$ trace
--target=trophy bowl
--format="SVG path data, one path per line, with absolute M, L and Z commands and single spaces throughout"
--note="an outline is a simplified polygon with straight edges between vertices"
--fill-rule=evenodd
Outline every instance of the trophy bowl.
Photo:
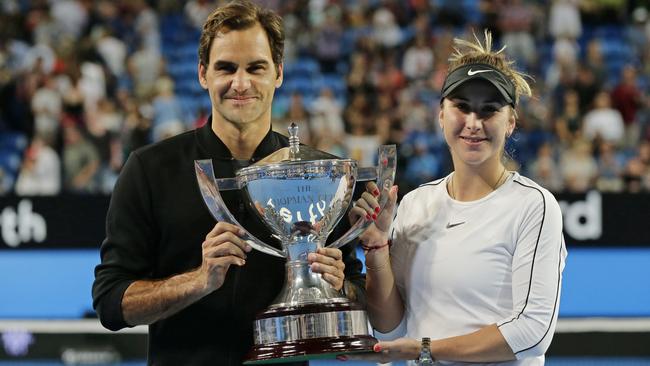
M 311 271 L 307 256 L 325 245 L 328 237 L 350 205 L 356 182 L 378 178 L 379 186 L 386 189 L 392 185 L 395 171 L 395 146 L 381 146 L 378 167 L 358 168 L 356 160 L 340 158 L 299 144 L 296 125 L 292 124 L 289 130 L 289 147 L 283 148 L 254 164 L 237 171 L 235 178 L 215 179 L 210 160 L 195 161 L 195 167 L 200 189 L 209 210 L 218 221 L 225 221 L 241 226 L 227 209 L 219 194 L 219 190 L 236 189 L 242 190 L 248 204 L 281 243 L 281 250 L 261 241 L 246 231 L 243 237 L 253 248 L 268 254 L 286 258 L 286 276 L 283 288 L 266 310 L 258 314 L 254 323 L 254 345 L 245 358 L 245 364 L 261 364 L 300 361 L 321 358 L 333 358 L 340 354 L 371 351 L 377 341 L 371 334 L 366 313 L 362 306 L 348 299 L 341 291 L 337 291 L 318 274 Z M 342 236 L 327 247 L 340 247 L 355 238 L 370 225 L 372 221 L 361 218 Z M 387 197 L 381 197 L 380 206 L 385 204 Z

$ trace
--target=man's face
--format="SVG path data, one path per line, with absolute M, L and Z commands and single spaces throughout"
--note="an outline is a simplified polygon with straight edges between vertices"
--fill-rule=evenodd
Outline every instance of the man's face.
M 270 125 L 271 115 L 271 107 L 275 89 L 281 85 L 283 79 L 282 74 L 282 65 L 279 65 L 277 74 L 267 36 L 262 27 L 258 24 L 248 29 L 242 30 L 231 30 L 225 33 L 219 33 L 212 43 L 207 66 L 199 65 L 199 80 L 202 87 L 208 90 L 212 104 L 213 123 L 231 123 L 238 127 L 242 128 L 249 124 L 257 123 Z

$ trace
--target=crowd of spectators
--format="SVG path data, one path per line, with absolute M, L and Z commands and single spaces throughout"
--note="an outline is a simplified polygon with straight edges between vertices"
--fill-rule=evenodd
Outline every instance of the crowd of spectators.
M 490 28 L 497 42 L 532 79 L 534 98 L 523 100 L 518 109 L 518 127 L 507 145 L 508 165 L 555 192 L 584 192 L 591 189 L 612 192 L 650 192 L 650 17 L 643 1 L 607 0 L 598 1 L 560 0 L 544 2 L 521 0 L 287 0 L 268 0 L 259 2 L 276 9 L 285 19 L 285 83 L 274 100 L 273 125 L 281 133 L 292 120 L 301 123 L 302 141 L 338 155 L 359 159 L 363 165 L 372 164 L 378 144 L 397 143 L 399 154 L 397 179 L 401 193 L 448 173 L 451 166 L 449 154 L 437 122 L 439 94 L 454 36 L 469 37 Z M 210 103 L 197 103 L 187 90 L 206 95 L 196 81 L 196 53 L 184 58 L 175 57 L 185 47 L 196 52 L 201 23 L 220 1 L 194 0 L 183 2 L 168 0 L 4 0 L 0 6 L 0 158 L 0 194 L 43 195 L 66 193 L 109 193 L 124 162 L 132 150 L 206 123 Z

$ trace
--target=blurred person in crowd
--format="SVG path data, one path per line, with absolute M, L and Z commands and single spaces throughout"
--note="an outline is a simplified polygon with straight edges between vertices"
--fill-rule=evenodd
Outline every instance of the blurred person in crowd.
M 544 77 L 546 85 L 551 89 L 555 88 L 559 85 L 568 82 L 572 84 L 575 79 L 577 68 L 577 62 L 579 51 L 579 46 L 575 40 L 568 38 L 559 38 L 554 41 L 552 49 L 553 61 L 548 68 Z
M 65 35 L 75 40 L 79 39 L 89 19 L 92 2 L 85 0 L 62 0 L 52 2 L 51 13 L 53 17 L 62 28 Z
M 59 76 L 64 80 L 61 90 L 63 101 L 63 110 L 66 116 L 76 120 L 80 123 L 85 119 L 84 114 L 84 98 L 83 91 L 81 87 L 81 71 L 79 65 L 69 65 L 64 74 Z
M 379 134 L 388 134 L 388 127 L 393 119 L 397 116 L 397 111 L 396 104 L 391 94 L 387 92 L 384 92 L 377 95 L 376 103 L 374 109 L 376 117 L 375 126 L 377 130 L 384 129 L 380 132 L 376 132 Z M 380 127 L 379 119 L 383 118 L 387 119 L 386 120 L 385 126 Z M 387 135 L 383 135 L 382 140 L 383 141 Z
M 314 136 L 318 136 L 317 137 L 314 142 L 317 149 L 337 156 L 347 156 L 346 148 L 343 142 L 343 135 L 334 136 L 327 130 L 323 130 Z
M 152 137 L 154 142 L 160 141 L 169 136 L 169 131 L 176 131 L 179 133 L 184 131 L 186 123 L 184 121 L 181 106 L 174 93 L 174 83 L 171 78 L 164 76 L 155 81 L 155 86 L 156 94 L 152 101 L 153 113 Z
M 646 166 L 639 157 L 633 157 L 627 162 L 623 176 L 625 191 L 629 193 L 638 193 L 650 190 L 650 175 Z
M 14 185 L 14 181 L 7 174 L 2 166 L 0 166 L 0 196 L 3 196 L 11 192 L 12 186 Z
M 582 33 L 582 26 L 579 5 L 580 7 L 580 0 L 553 0 L 552 4 L 549 11 L 549 26 L 548 24 L 549 32 L 554 38 L 567 37 L 573 39 L 577 39 Z
M 382 361 L 425 359 L 456 365 L 471 363 L 498 363 L 502 365 L 541 365 L 554 333 L 566 251 L 562 234 L 562 217 L 558 203 L 550 192 L 529 179 L 507 169 L 502 160 L 505 140 L 514 132 L 517 116 L 515 111 L 520 95 L 531 95 L 530 88 L 522 75 L 513 69 L 501 51 L 491 51 L 491 35 L 486 30 L 484 43 L 456 40 L 457 50 L 450 59 L 450 71 L 443 87 L 439 122 L 453 159 L 454 171 L 445 177 L 423 185 L 403 198 L 391 226 L 398 187 L 383 190 L 390 202 L 361 240 L 366 250 L 368 313 L 372 324 L 382 337 L 393 340 L 380 342 L 374 347 L 375 354 L 343 358 L 368 358 Z M 367 190 L 349 214 L 353 218 L 365 215 L 378 207 L 374 184 L 368 184 Z
M 506 51 L 510 57 L 521 62 L 523 66 L 527 68 L 533 65 L 537 58 L 537 54 L 535 40 L 533 37 L 533 25 L 535 18 L 535 12 L 532 3 L 525 3 L 521 0 L 509 0 L 503 4 L 503 8 L 500 12 L 498 23 L 502 36 L 502 43 L 508 45 Z
M 99 190 L 106 194 L 110 194 L 123 163 L 123 157 L 119 135 L 122 130 L 123 120 L 122 114 L 118 111 L 114 102 L 108 99 L 103 99 L 99 101 L 97 109 L 94 114 L 90 114 L 86 120 L 87 131 L 88 131 L 87 137 L 99 154 L 100 166 L 97 173 L 97 182 Z
M 285 13 L 283 16 L 286 37 L 285 40 L 284 61 L 288 64 L 293 63 L 297 58 L 300 50 L 301 52 L 302 42 L 304 42 L 305 34 L 302 23 L 294 13 Z
M 360 52 L 356 52 L 350 57 L 351 61 L 350 69 L 346 77 L 346 82 L 348 89 L 348 95 L 354 95 L 358 93 L 365 93 L 374 92 L 375 89 L 369 79 L 369 75 L 368 71 L 370 67 L 370 63 L 366 55 Z
M 325 12 L 325 21 L 314 28 L 313 27 L 315 52 L 315 56 L 319 63 L 321 72 L 327 74 L 334 74 L 337 70 L 337 65 L 342 55 L 342 44 L 343 30 L 340 23 L 339 13 L 330 8 L 330 10 Z
M 248 1 L 240 0 L 218 8 L 208 16 L 199 41 L 198 79 L 201 86 L 208 92 L 212 104 L 210 120 L 202 127 L 137 150 L 130 155 L 115 186 L 107 216 L 107 234 L 101 248 L 101 263 L 96 267 L 93 288 L 93 304 L 103 325 L 112 330 L 144 324 L 149 324 L 148 363 L 158 365 L 240 365 L 253 343 L 253 324 L 255 315 L 269 305 L 279 292 L 285 279 L 285 260 L 255 251 L 241 239 L 242 228 L 223 222 L 216 223 L 203 203 L 194 172 L 194 160 L 212 158 L 216 177 L 233 177 L 236 170 L 247 166 L 288 145 L 288 139 L 271 130 L 271 107 L 275 89 L 281 86 L 283 79 L 283 25 L 279 16 Z M 344 288 L 349 297 L 363 296 L 364 278 L 353 248 L 349 245 L 341 249 L 323 248 L 308 256 L 312 271 L 319 274 L 338 291 Z M 228 191 L 221 195 L 234 217 L 256 236 L 271 245 L 280 245 L 258 217 L 247 212 L 242 191 Z
M 43 4 L 42 6 L 36 6 L 29 11 L 26 17 L 32 28 L 32 31 L 34 44 L 44 44 L 51 45 L 55 47 L 61 42 L 65 36 L 65 28 L 53 18 L 50 9 L 47 5 Z
M 361 128 L 357 127 L 352 130 L 352 132 L 345 135 L 343 142 L 349 158 L 357 160 L 360 166 L 367 166 L 372 165 L 375 160 L 376 162 L 376 156 L 377 150 L 381 144 L 380 138 L 377 134 L 369 133 Z
M 602 53 L 600 40 L 597 38 L 592 38 L 587 44 L 585 56 L 584 65 L 591 69 L 596 79 L 596 83 L 602 86 L 607 81 L 608 73 L 607 68 L 604 61 Z
M 565 189 L 570 192 L 579 193 L 583 193 L 590 189 L 594 184 L 597 177 L 598 171 L 597 163 L 592 154 L 592 145 L 590 141 L 585 139 L 575 139 L 570 147 L 562 153 L 560 161 L 560 167 Z
M 299 138 L 302 143 L 308 144 L 312 141 L 311 114 L 307 109 L 303 98 L 301 94 L 295 91 L 291 96 L 288 108 L 282 117 L 273 121 L 272 126 L 273 130 L 280 133 L 285 134 L 289 126 L 294 122 L 300 126 L 299 133 Z
M 158 16 L 155 10 L 150 6 L 146 0 L 131 0 L 127 3 L 130 10 L 134 13 L 135 17 L 133 26 L 137 36 L 137 40 L 142 43 L 145 48 L 159 54 L 161 53 L 161 38 L 159 28 Z
M 407 84 L 405 76 L 397 65 L 397 58 L 393 52 L 389 52 L 383 57 L 383 61 L 375 71 L 371 74 L 378 93 L 394 96 L 398 94 Z
M 589 24 L 620 24 L 625 20 L 625 16 L 628 0 L 591 0 L 589 1 L 579 1 L 581 13 L 584 23 Z
M 310 32 L 309 24 L 306 20 L 306 14 L 300 10 L 306 9 L 300 5 L 307 5 L 303 2 L 283 2 L 287 7 L 278 5 L 274 8 L 271 3 L 276 0 L 266 0 L 267 7 L 274 9 L 279 8 L 283 8 L 284 13 L 283 18 L 285 26 L 285 32 L 286 36 L 285 43 L 285 63 L 290 63 L 296 61 L 299 56 L 311 52 L 310 48 L 312 44 L 313 36 Z
M 642 6 L 638 6 L 632 11 L 631 22 L 626 28 L 626 40 L 634 49 L 634 53 L 639 56 L 643 55 L 646 49 L 648 49 L 648 44 L 650 41 L 650 23 L 648 20 L 648 10 Z
M 366 166 L 374 161 L 377 149 L 381 143 L 379 137 L 376 133 L 376 129 L 375 120 L 376 116 L 372 108 L 369 96 L 366 93 L 358 92 L 352 96 L 351 101 L 345 110 L 343 115 L 346 125 L 347 133 L 344 137 L 343 142 L 349 157 L 358 161 L 361 166 Z
M 409 80 L 418 79 L 424 79 L 428 77 L 433 70 L 434 60 L 434 54 L 432 49 L 429 45 L 429 39 L 427 38 L 427 34 L 416 34 L 415 39 L 412 45 L 408 47 L 403 57 L 402 68 L 404 74 Z
M 30 74 L 13 77 L 8 73 L 0 76 L 4 76 L 0 81 L 0 124 L 0 128 L 4 128 L 21 132 L 30 135 L 34 135 L 34 122 L 30 99 L 34 89 L 30 88 L 25 81 L 35 76 Z
M 96 38 L 95 45 L 97 53 L 101 56 L 111 73 L 117 78 L 122 77 L 125 71 L 125 66 L 127 54 L 127 45 L 120 39 L 114 36 L 109 29 L 100 27 L 94 30 L 94 38 Z
M 31 106 L 34 117 L 35 129 L 35 134 L 39 136 L 49 144 L 53 143 L 60 127 L 62 108 L 63 104 L 61 95 L 57 89 L 53 77 L 48 76 L 44 80 L 43 85 L 36 91 L 31 100 Z
M 639 139 L 641 143 L 645 141 L 650 142 L 650 95 L 646 95 L 642 100 L 642 108 L 638 111 L 637 116 L 639 127 Z
M 216 5 L 213 1 L 207 0 L 190 0 L 185 4 L 184 8 L 184 12 L 191 25 L 198 29 L 202 29 L 203 25 L 208 17 L 212 12 Z
M 584 64 L 580 64 L 577 69 L 576 78 L 573 88 L 578 95 L 580 112 L 583 116 L 587 113 L 589 109 L 593 107 L 593 103 L 596 96 L 602 89 L 602 84 L 599 83 L 592 69 Z
M 336 139 L 340 139 L 344 133 L 344 125 L 342 116 L 343 108 L 340 102 L 335 97 L 332 90 L 329 88 L 322 88 L 319 95 L 312 104 L 312 114 L 313 112 L 311 128 L 315 136 L 322 136 L 326 133 Z
M 637 74 L 636 68 L 632 65 L 626 65 L 621 72 L 621 79 L 618 85 L 612 90 L 611 97 L 612 105 L 621 113 L 625 126 L 625 146 L 630 147 L 635 147 L 638 143 L 640 131 L 639 130 L 639 125 L 636 120 L 636 116 L 637 112 L 642 105 L 643 93 L 638 86 L 636 78 Z
M 625 132 L 625 128 L 623 118 L 621 114 L 618 110 L 612 108 L 609 93 L 605 91 L 601 91 L 596 96 L 594 102 L 593 109 L 584 116 L 582 129 L 584 137 L 593 141 L 598 137 L 603 140 L 618 146 L 623 142 Z
M 552 144 L 547 141 L 538 148 L 537 155 L 530 164 L 528 170 L 531 178 L 540 185 L 552 192 L 561 192 L 563 188 L 562 179 L 558 165 L 556 162 Z
M 555 127 L 557 136 L 562 143 L 568 146 L 572 144 L 575 139 L 580 137 L 582 133 L 582 117 L 579 106 L 579 97 L 575 90 L 567 90 L 564 94 L 562 112 L 556 119 Z
M 151 97 L 155 91 L 155 84 L 161 74 L 163 66 L 163 62 L 158 51 L 150 49 L 142 42 L 137 51 L 130 55 L 127 61 L 127 68 L 133 83 L 134 93 L 136 97 L 145 99 Z
M 373 126 L 373 112 L 369 96 L 363 92 L 358 92 L 351 96 L 350 101 L 348 105 L 343 112 L 343 116 L 347 132 L 354 135 L 363 135 L 371 132 L 370 130 Z
M 599 191 L 608 192 L 621 192 L 623 189 L 623 181 L 622 177 L 623 169 L 622 158 L 616 149 L 615 145 L 607 141 L 599 140 L 598 143 L 597 155 L 598 175 L 595 186 Z
M 399 26 L 396 21 L 394 13 L 387 7 L 380 3 L 380 6 L 376 9 L 372 15 L 372 36 L 375 42 L 379 45 L 386 48 L 394 47 L 401 43 L 402 39 L 402 34 Z
M 26 196 L 49 195 L 55 195 L 59 193 L 61 188 L 61 163 L 58 154 L 49 146 L 44 141 L 41 137 L 35 136 L 30 145 L 25 151 L 20 171 L 14 188 L 17 195 Z
M 64 145 L 62 155 L 63 159 L 64 187 L 67 191 L 75 193 L 91 193 L 97 191 L 97 174 L 101 164 L 100 157 L 95 147 L 82 133 L 76 125 L 70 124 L 63 128 Z
M 377 136 L 379 140 L 382 145 L 386 144 L 389 140 L 391 132 L 390 130 L 393 123 L 393 118 L 391 114 L 378 114 L 375 121 L 376 127 L 375 131 Z
M 19 56 L 21 62 L 17 65 L 20 71 L 30 70 L 43 75 L 47 75 L 53 71 L 56 60 L 56 54 L 50 45 L 41 43 L 26 48 L 25 52 Z
M 123 148 L 123 156 L 127 156 L 132 152 L 148 144 L 151 128 L 151 119 L 146 118 L 141 111 L 142 107 L 133 100 L 128 98 L 124 106 L 125 112 L 124 129 L 121 135 L 121 144 Z
M 431 112 L 429 106 L 413 93 L 411 89 L 411 93 L 402 93 L 399 106 L 399 113 L 403 120 L 404 129 L 409 132 L 412 131 L 426 131 L 433 123 L 433 117 Z
M 442 0 L 437 2 L 435 6 L 437 11 L 436 20 L 439 24 L 444 25 L 450 28 L 462 26 L 466 21 L 465 16 L 465 8 L 462 2 L 457 1 L 453 0 Z
M 650 78 L 650 46 L 648 46 L 644 51 L 643 53 L 639 55 L 640 62 L 639 69 L 640 72 L 643 77 Z M 650 40 L 650 20 L 648 23 L 648 37 Z
M 429 143 L 423 140 L 430 136 L 424 134 L 412 144 L 413 148 L 412 154 L 409 157 L 405 170 L 404 177 L 406 183 L 413 187 L 417 187 L 420 183 L 431 181 L 440 174 L 441 168 L 441 163 L 438 158 L 438 156 L 429 150 Z
M 644 186 L 647 191 L 650 191 L 650 141 L 644 141 L 639 145 L 638 150 L 638 157 L 640 162 L 644 168 Z
M 636 155 L 627 162 L 623 175 L 626 191 L 632 193 L 636 193 L 644 191 L 646 192 L 650 192 L 650 141 L 644 141 L 638 146 Z
M 104 68 L 99 59 L 85 59 L 80 64 L 80 77 L 78 81 L 78 87 L 83 100 L 83 109 L 84 113 L 94 113 L 100 100 L 106 97 L 107 93 L 107 75 L 104 70 Z

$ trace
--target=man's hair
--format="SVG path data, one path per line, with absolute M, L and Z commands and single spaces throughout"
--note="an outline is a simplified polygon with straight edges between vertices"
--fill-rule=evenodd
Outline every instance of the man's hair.
M 224 6 L 216 9 L 209 15 L 203 26 L 199 44 L 198 54 L 200 64 L 207 68 L 209 63 L 209 58 L 210 48 L 215 38 L 220 33 L 224 33 L 233 30 L 243 30 L 251 28 L 258 24 L 264 29 L 268 39 L 274 64 L 276 69 L 276 73 L 279 73 L 279 66 L 282 62 L 283 58 L 284 42 L 285 37 L 282 18 L 272 10 L 265 9 L 247 0 L 235 0 Z
M 484 32 L 484 44 L 480 41 L 476 34 L 474 34 L 475 42 L 465 40 L 457 38 L 453 39 L 455 45 L 453 54 L 449 57 L 449 73 L 464 65 L 471 64 L 486 64 L 495 68 L 505 75 L 515 87 L 515 105 L 521 95 L 531 96 L 532 92 L 528 83 L 524 78 L 528 76 L 518 71 L 513 68 L 514 61 L 507 60 L 503 52 L 506 48 L 505 44 L 499 51 L 492 51 L 492 37 L 491 32 L 486 29 Z

